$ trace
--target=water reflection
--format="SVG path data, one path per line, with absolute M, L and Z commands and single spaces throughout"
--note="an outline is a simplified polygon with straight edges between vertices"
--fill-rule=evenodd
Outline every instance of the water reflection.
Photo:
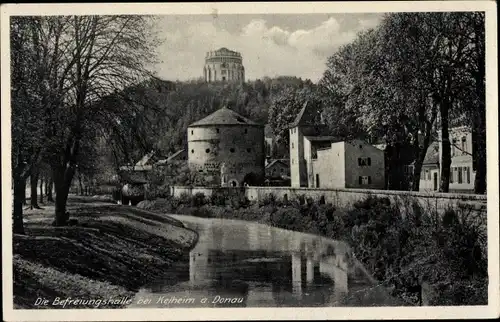
M 349 284 L 353 284 L 357 292 L 371 287 L 370 279 L 358 269 L 350 253 L 350 248 L 345 243 L 309 234 L 299 233 L 243 221 L 218 219 L 207 219 L 185 216 L 176 216 L 190 228 L 199 232 L 199 241 L 186 259 L 177 263 L 165 274 L 165 278 L 149 285 L 138 292 L 132 307 L 256 307 L 368 305 L 366 303 L 353 303 L 349 289 Z M 369 305 L 393 305 L 386 293 L 376 299 L 369 299 Z

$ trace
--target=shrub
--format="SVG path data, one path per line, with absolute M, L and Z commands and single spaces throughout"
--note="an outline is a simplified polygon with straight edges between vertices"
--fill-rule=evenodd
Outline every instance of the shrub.
M 191 199 L 191 205 L 194 207 L 201 207 L 206 204 L 206 199 L 204 193 L 200 192 L 198 192 L 194 194 Z
M 218 191 L 214 191 L 210 198 L 210 203 L 215 206 L 225 206 L 226 202 L 226 198 L 223 193 L 222 193 Z
M 277 203 L 277 197 L 272 193 L 268 193 L 270 194 L 266 194 L 259 204 L 262 206 L 272 205 L 276 205 Z
M 205 218 L 211 218 L 215 217 L 211 210 L 207 207 L 203 206 L 204 207 L 199 207 L 192 210 L 191 213 L 192 216 L 200 217 Z
M 183 192 L 183 194 L 182 192 L 178 198 L 175 198 L 178 200 L 179 204 L 187 205 L 191 204 L 191 197 L 189 193 Z

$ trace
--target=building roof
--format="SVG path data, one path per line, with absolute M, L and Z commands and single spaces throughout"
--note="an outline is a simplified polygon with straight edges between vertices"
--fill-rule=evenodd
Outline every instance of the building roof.
M 287 167 L 289 167 L 289 159 L 275 159 L 273 160 L 267 164 L 265 168 L 269 168 L 273 166 L 278 163 L 280 163 Z
M 135 165 L 138 166 L 142 166 L 147 165 L 152 158 L 155 154 L 154 150 L 153 152 L 152 150 L 151 152 L 143 156 Z
M 317 117 L 318 116 L 314 108 L 309 102 L 310 101 L 306 101 L 298 114 L 295 119 L 289 126 L 291 128 L 298 126 L 307 126 L 307 125 L 311 126 L 318 125 L 319 123 Z
M 183 149 L 177 151 L 168 157 L 168 158 L 160 160 L 155 164 L 158 165 L 165 165 L 168 163 L 176 161 L 182 161 L 187 158 L 186 153 L 187 155 L 187 151 Z
M 439 144 L 436 142 L 434 142 L 429 145 L 429 146 L 424 159 L 423 164 L 438 164 L 439 162 Z
M 338 142 L 343 141 L 334 136 L 306 136 L 304 137 L 310 141 L 323 141 Z
M 230 109 L 224 106 L 218 110 L 204 118 L 196 122 L 195 122 L 188 126 L 191 127 L 210 126 L 215 125 L 236 125 L 259 126 L 263 126 L 256 123 L 249 119 L 242 116 Z

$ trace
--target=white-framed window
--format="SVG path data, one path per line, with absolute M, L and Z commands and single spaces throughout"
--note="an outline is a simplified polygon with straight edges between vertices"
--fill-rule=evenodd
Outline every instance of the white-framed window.
M 467 154 L 467 141 L 466 136 L 463 136 L 461 139 L 461 144 L 462 154 Z

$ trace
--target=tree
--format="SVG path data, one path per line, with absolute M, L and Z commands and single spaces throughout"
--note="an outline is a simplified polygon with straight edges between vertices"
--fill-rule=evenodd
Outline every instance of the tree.
M 143 16 L 59 16 L 55 17 L 41 17 L 36 20 L 36 60 L 31 67 L 40 72 L 37 77 L 41 104 L 45 123 L 42 128 L 45 139 L 43 145 L 49 159 L 56 193 L 55 208 L 55 225 L 66 225 L 66 206 L 69 190 L 78 162 L 83 141 L 88 133 L 102 133 L 110 121 L 115 122 L 122 115 L 129 115 L 135 111 L 131 109 L 117 111 L 98 108 L 97 102 L 104 97 L 121 90 L 151 75 L 147 69 L 154 61 L 154 48 L 157 43 L 151 32 L 150 18 Z
M 14 233 L 24 234 L 23 219 L 23 206 L 25 198 L 26 181 L 32 171 L 40 161 L 43 147 L 45 120 L 42 106 L 41 85 L 42 80 L 41 76 L 43 72 L 41 68 L 44 63 L 42 54 L 39 50 L 39 32 L 40 18 L 32 17 L 13 17 L 10 21 L 11 63 L 11 72 L 12 150 L 12 166 L 14 206 L 13 211 L 13 229 Z
M 290 125 L 295 119 L 306 102 L 308 102 L 316 107 L 319 112 L 322 108 L 322 102 L 315 89 L 307 87 L 302 88 L 286 87 L 281 93 L 273 98 L 269 110 L 269 117 L 268 122 L 275 136 L 278 143 L 284 145 L 288 146 L 289 142 L 289 135 L 288 130 Z

